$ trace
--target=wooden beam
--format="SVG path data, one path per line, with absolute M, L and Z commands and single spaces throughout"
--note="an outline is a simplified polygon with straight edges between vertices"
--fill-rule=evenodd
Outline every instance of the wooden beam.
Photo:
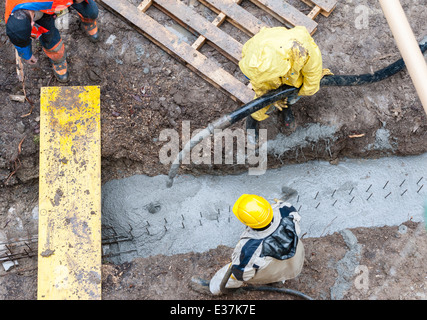
M 154 0 L 154 4 L 158 9 L 163 11 L 172 17 L 177 21 L 181 22 L 182 25 L 193 30 L 198 34 L 206 38 L 212 46 L 228 58 L 237 64 L 241 58 L 242 44 L 197 13 L 189 7 L 177 0 Z
M 263 22 L 255 17 L 238 4 L 242 1 L 230 0 L 199 0 L 200 2 L 213 11 L 217 13 L 222 12 L 227 16 L 227 21 L 248 35 L 251 36 L 259 32 L 262 27 L 267 27 L 268 25 Z
M 284 24 L 288 23 L 294 26 L 305 26 L 310 34 L 314 34 L 317 29 L 317 22 L 311 19 L 301 12 L 294 7 L 290 5 L 283 1 L 263 0 L 249 0 L 253 3 L 271 15 Z
M 315 19 L 321 11 L 321 8 L 317 6 L 315 6 L 307 16 L 311 19 Z
M 337 4 L 337 0 L 300 0 L 305 3 L 309 6 L 313 7 L 317 7 L 321 8 L 320 13 L 326 17 L 328 17 L 332 12 L 335 8 Z
M 154 0 L 146 0 L 142 1 L 138 7 L 137 6 L 138 10 L 139 10 L 143 12 L 146 12 L 151 5 L 152 5 L 153 1 Z
M 212 22 L 212 23 L 215 27 L 219 27 L 225 20 L 226 16 L 225 14 L 221 12 Z M 198 50 L 201 48 L 206 41 L 206 37 L 202 36 L 199 36 L 197 40 L 191 46 L 197 50 Z

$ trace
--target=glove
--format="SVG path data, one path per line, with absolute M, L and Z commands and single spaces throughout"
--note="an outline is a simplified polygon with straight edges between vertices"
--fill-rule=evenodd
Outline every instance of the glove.
M 290 105 L 291 105 L 297 102 L 297 101 L 302 97 L 298 95 L 298 90 L 296 90 L 296 91 L 284 99 L 282 100 L 277 101 L 272 105 L 281 111 L 283 111 L 283 108 L 287 108 L 289 104 Z

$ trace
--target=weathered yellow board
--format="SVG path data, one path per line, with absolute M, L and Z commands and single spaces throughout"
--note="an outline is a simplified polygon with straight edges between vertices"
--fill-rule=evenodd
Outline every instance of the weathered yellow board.
M 101 166 L 100 89 L 96 85 L 87 87 L 45 87 L 41 89 L 40 118 L 39 217 L 38 258 L 38 300 L 101 300 Z

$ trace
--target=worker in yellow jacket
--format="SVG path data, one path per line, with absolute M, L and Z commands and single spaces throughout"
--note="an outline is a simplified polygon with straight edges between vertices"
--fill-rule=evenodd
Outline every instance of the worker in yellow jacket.
M 298 93 L 284 101 L 277 101 L 273 105 L 281 111 L 283 110 L 285 124 L 288 125 L 292 122 L 293 116 L 288 106 L 293 104 L 302 96 L 310 96 L 315 94 L 320 88 L 320 81 L 322 77 L 322 56 L 320 50 L 305 27 L 298 26 L 291 29 L 287 29 L 283 27 L 263 28 L 254 36 L 244 44 L 242 51 L 242 57 L 239 66 L 244 75 L 249 79 L 255 94 L 255 99 L 272 90 L 276 89 L 284 84 L 299 88 Z M 269 117 L 267 113 L 271 107 L 271 105 L 256 112 L 251 115 L 252 119 L 258 121 L 263 121 Z M 247 120 L 251 120 L 249 116 Z

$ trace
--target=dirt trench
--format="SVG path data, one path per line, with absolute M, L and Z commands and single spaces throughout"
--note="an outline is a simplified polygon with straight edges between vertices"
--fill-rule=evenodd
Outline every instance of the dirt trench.
M 76 15 L 71 15 L 69 28 L 60 31 L 67 46 L 71 76 L 70 85 L 97 85 L 101 86 L 102 158 L 102 182 L 138 174 L 152 176 L 168 173 L 169 166 L 159 163 L 159 151 L 164 144 L 159 138 L 161 130 L 169 128 L 180 132 L 183 121 L 190 120 L 192 131 L 207 124 L 240 105 L 209 84 L 124 22 L 101 7 L 99 21 L 102 32 L 100 44 L 92 44 L 82 35 Z M 293 108 L 298 128 L 305 128 L 311 124 L 333 129 L 333 135 L 310 141 L 303 146 L 268 154 L 269 168 L 313 160 L 326 160 L 334 163 L 346 158 L 377 158 L 394 155 L 415 155 L 427 152 L 426 116 L 407 72 L 405 70 L 390 78 L 369 86 L 321 89 L 315 96 L 304 98 Z M 351 230 L 360 246 L 359 252 L 345 241 L 349 235 L 337 233 L 323 238 L 306 238 L 306 267 L 298 278 L 289 282 L 289 286 L 320 299 L 426 299 L 426 267 L 421 263 L 427 251 L 424 225 L 409 221 L 403 226 Z M 52 76 L 50 65 L 37 42 L 32 46 L 40 61 L 36 66 L 26 65 L 26 92 L 31 103 L 11 101 L 9 95 L 22 94 L 22 85 L 16 77 L 14 50 L 5 33 L 5 24 L 0 20 L 0 95 L 3 106 L 0 110 L 0 234 L 5 240 L 28 239 L 37 234 L 37 200 L 40 87 L 61 85 Z M 324 66 L 339 74 L 357 74 L 375 71 L 401 58 L 378 2 L 341 0 L 330 17 L 317 17 L 319 26 L 314 38 L 322 51 Z M 221 246 L 208 252 L 143 258 L 121 265 L 103 264 L 103 299 L 211 299 L 189 290 L 188 281 L 193 274 L 208 278 L 230 258 L 231 248 Z M 0 270 L 0 298 L 5 299 L 36 299 L 37 257 L 30 254 L 9 271 Z M 421 41 L 427 34 L 424 12 L 426 0 L 408 1 L 401 1 L 417 39 Z M 245 165 L 190 165 L 183 166 L 179 174 L 203 175 L 237 174 L 247 170 Z M 284 130 L 276 113 L 262 124 L 272 142 L 295 133 Z M 207 45 L 201 52 L 215 59 L 229 72 L 240 78 L 238 67 L 227 60 Z M 230 299 L 290 299 L 290 297 L 271 293 L 237 292 Z M 158 11 L 150 13 L 171 28 L 173 21 Z M 235 32 L 237 40 L 244 42 L 247 38 L 225 23 L 224 30 Z M 260 14 L 248 0 L 241 5 L 256 15 Z M 273 19 L 263 15 L 259 18 L 273 26 L 278 25 Z M 349 252 L 358 259 L 358 264 L 350 264 Z M 207 13 L 200 4 L 194 9 Z M 245 127 L 242 121 L 233 128 Z M 0 12 L 5 12 L 2 2 Z M 36 243 L 30 242 L 34 251 Z

